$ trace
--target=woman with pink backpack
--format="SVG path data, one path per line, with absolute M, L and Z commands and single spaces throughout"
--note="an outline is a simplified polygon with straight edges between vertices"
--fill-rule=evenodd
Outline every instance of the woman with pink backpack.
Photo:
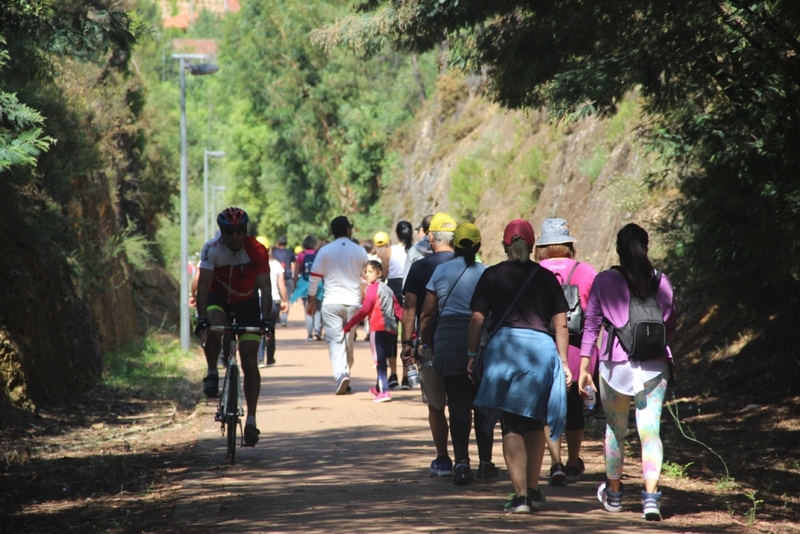
M 569 311 L 582 317 L 587 305 L 591 288 L 597 273 L 591 265 L 576 260 L 575 238 L 570 235 L 568 222 L 561 218 L 550 218 L 543 222 L 540 238 L 536 241 L 535 252 L 535 259 L 542 266 L 555 274 L 562 286 L 576 285 L 579 302 L 574 303 L 580 308 Z M 567 412 L 565 434 L 568 451 L 568 461 L 562 464 L 560 440 L 554 441 L 549 439 L 549 430 L 545 428 L 546 443 L 551 457 L 551 466 L 548 479 L 550 485 L 560 486 L 567 480 L 573 481 L 578 480 L 585 470 L 584 463 L 580 456 L 585 427 L 584 408 L 577 381 L 580 373 L 581 359 L 581 334 L 571 334 L 568 352 L 568 361 L 573 381 L 567 392 Z M 590 356 L 589 372 L 593 372 L 597 361 L 597 352 L 596 347 Z

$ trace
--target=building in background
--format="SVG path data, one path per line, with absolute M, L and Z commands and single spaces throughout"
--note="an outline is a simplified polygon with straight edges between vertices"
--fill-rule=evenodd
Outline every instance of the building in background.
M 160 7 L 162 12 L 164 28 L 174 27 L 182 29 L 187 29 L 197 18 L 202 10 L 222 15 L 228 12 L 238 12 L 241 8 L 241 0 L 160 0 Z

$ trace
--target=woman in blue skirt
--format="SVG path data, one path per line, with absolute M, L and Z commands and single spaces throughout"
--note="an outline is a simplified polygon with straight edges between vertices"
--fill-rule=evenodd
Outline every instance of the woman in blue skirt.
M 535 243 L 533 228 L 528 221 L 517 219 L 506 225 L 502 243 L 508 259 L 485 270 L 478 282 L 470 304 L 472 315 L 469 328 L 468 373 L 474 377 L 484 319 L 491 314 L 493 321 L 489 340 L 485 348 L 485 366 L 475 402 L 475 406 L 500 419 L 503 439 L 503 452 L 507 468 L 514 487 L 514 493 L 505 506 L 506 511 L 514 513 L 530 513 L 531 508 L 540 508 L 545 500 L 538 481 L 542 465 L 545 445 L 543 430 L 545 423 L 550 425 L 552 437 L 557 438 L 563 430 L 566 416 L 566 386 L 573 381 L 567 364 L 568 336 L 566 321 L 567 302 L 560 284 L 554 274 L 529 259 Z M 555 343 L 547 331 L 551 319 L 555 327 Z

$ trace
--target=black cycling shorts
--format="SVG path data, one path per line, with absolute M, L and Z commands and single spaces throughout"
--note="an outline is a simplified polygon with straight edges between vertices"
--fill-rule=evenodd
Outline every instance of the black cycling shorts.
M 226 315 L 227 320 L 230 321 L 234 316 L 238 325 L 256 327 L 260 326 L 261 316 L 261 311 L 258 297 L 237 303 L 229 304 L 221 297 L 213 292 L 209 292 L 208 303 L 207 310 L 216 309 L 223 311 Z

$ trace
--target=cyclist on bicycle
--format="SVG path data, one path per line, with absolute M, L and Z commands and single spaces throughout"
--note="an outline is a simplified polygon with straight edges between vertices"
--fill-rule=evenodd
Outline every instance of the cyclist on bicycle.
M 220 234 L 206 243 L 202 250 L 199 266 L 199 275 L 196 305 L 198 320 L 195 332 L 200 338 L 205 340 L 204 350 L 208 367 L 208 374 L 203 380 L 203 391 L 207 397 L 217 397 L 219 388 L 219 375 L 216 362 L 221 349 L 221 332 L 208 332 L 209 326 L 225 326 L 233 313 L 239 326 L 260 326 L 263 334 L 268 335 L 272 328 L 269 319 L 272 309 L 271 284 L 269 272 L 269 254 L 266 248 L 253 237 L 247 234 L 248 214 L 239 207 L 229 207 L 220 212 L 217 218 Z M 257 352 L 261 338 L 256 334 L 243 334 L 240 339 L 239 349 L 244 380 L 244 391 L 247 408 L 247 415 L 244 431 L 245 445 L 253 446 L 259 441 L 259 431 L 256 426 L 256 411 L 261 382 L 257 361 Z

